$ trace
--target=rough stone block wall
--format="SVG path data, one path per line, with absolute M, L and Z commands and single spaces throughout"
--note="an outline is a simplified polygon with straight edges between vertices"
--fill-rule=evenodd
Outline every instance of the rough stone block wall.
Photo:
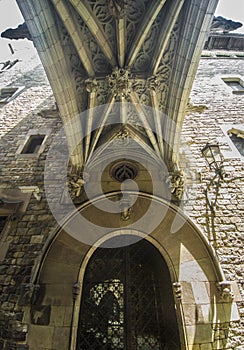
M 49 210 L 44 191 L 44 170 L 46 154 L 53 137 L 61 124 L 60 118 L 57 112 L 51 118 L 47 115 L 39 113 L 44 110 L 55 108 L 51 90 L 35 50 L 29 48 L 27 53 L 29 53 L 28 58 L 19 62 L 9 70 L 2 72 L 0 82 L 1 87 L 11 87 L 26 86 L 22 93 L 8 103 L 0 106 L 1 136 L 0 144 L 1 152 L 0 187 L 6 194 L 9 190 L 18 192 L 20 186 L 36 186 L 39 190 L 40 200 L 30 193 L 28 204 L 24 212 L 18 215 L 10 215 L 3 231 L 0 235 L 0 242 L 7 243 L 8 251 L 2 258 L 0 269 L 0 349 L 9 350 L 27 350 L 26 335 L 29 327 L 23 322 L 24 308 L 30 288 L 30 282 L 33 271 L 33 267 L 51 230 L 56 224 Z M 16 151 L 25 141 L 29 130 L 33 129 L 38 130 L 43 128 L 51 130 L 47 139 L 44 151 L 37 157 L 19 156 Z
M 207 109 L 202 113 L 193 112 L 187 115 L 183 124 L 182 137 L 181 158 L 186 177 L 186 186 L 187 194 L 184 209 L 188 214 L 203 230 L 214 248 L 224 272 L 227 280 L 238 282 L 239 290 L 242 295 L 242 302 L 239 295 L 237 301 L 241 321 L 232 323 L 230 328 L 228 349 L 241 349 L 244 344 L 243 319 L 244 313 L 243 294 L 243 239 L 244 223 L 243 219 L 244 159 L 223 131 L 227 125 L 238 126 L 242 125 L 242 131 L 244 127 L 244 94 L 233 94 L 232 90 L 223 82 L 222 77 L 240 77 L 244 70 L 244 58 L 221 58 L 215 57 L 202 58 L 200 64 L 191 94 L 191 102 L 195 105 L 206 105 Z M 215 213 L 211 213 L 210 209 L 207 205 L 207 199 L 205 191 L 215 173 L 209 169 L 201 153 L 201 149 L 205 146 L 207 142 L 219 142 L 220 148 L 224 158 L 224 167 L 226 176 L 215 198 L 216 190 L 215 186 L 211 186 L 208 192 L 212 200 L 216 200 Z

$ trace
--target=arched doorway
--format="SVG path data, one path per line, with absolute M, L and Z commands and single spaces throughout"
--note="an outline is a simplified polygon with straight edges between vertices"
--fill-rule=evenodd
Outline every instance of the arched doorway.
M 133 244 L 129 244 L 130 236 L 124 236 L 110 238 L 110 248 L 105 248 L 101 245 L 92 256 L 87 266 L 83 282 L 83 287 L 77 336 L 76 350 L 89 350 L 93 349 L 100 350 L 147 350 L 180 349 L 180 341 L 170 277 L 167 265 L 161 255 L 152 244 L 142 239 Z M 127 239 L 129 245 L 125 244 Z M 108 247 L 108 240 L 105 245 Z

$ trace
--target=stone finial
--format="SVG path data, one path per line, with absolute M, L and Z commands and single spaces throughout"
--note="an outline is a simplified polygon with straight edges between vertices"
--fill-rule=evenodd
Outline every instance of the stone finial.
M 130 95 L 132 88 L 133 79 L 132 74 L 128 70 L 121 68 L 115 68 L 111 75 L 107 78 L 108 82 L 108 86 L 112 94 L 115 98 L 126 98 Z
M 184 190 L 184 182 L 183 173 L 180 171 L 174 171 L 176 172 L 171 172 L 166 180 L 166 183 L 169 183 L 171 192 L 178 200 L 181 200 L 183 196 Z
M 175 282 L 174 281 L 173 286 L 174 293 L 177 299 L 181 299 L 182 297 L 182 287 L 180 282 Z
M 217 283 L 217 288 L 220 294 L 221 300 L 227 302 L 232 302 L 234 298 L 234 295 L 231 289 L 231 283 L 227 281 L 222 281 Z

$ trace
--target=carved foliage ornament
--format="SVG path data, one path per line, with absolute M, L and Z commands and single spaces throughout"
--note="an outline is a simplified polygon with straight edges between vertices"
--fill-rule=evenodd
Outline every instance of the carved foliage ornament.
M 129 131 L 126 129 L 124 128 L 122 129 L 117 133 L 116 138 L 113 145 L 118 146 L 118 148 L 122 147 L 129 144 L 130 140 L 130 136 L 131 138 Z
M 77 175 L 68 175 L 67 185 L 68 187 L 69 194 L 72 200 L 73 200 L 80 196 L 81 195 L 84 184 L 88 181 L 89 177 L 89 175 L 85 173 L 83 173 L 83 174 L 79 176 Z
M 234 298 L 234 295 L 231 289 L 231 283 L 226 281 L 222 281 L 222 282 L 217 283 L 217 288 L 219 292 L 221 300 L 225 302 L 232 302 Z
M 86 85 L 86 91 L 90 93 L 95 92 L 97 92 L 98 88 L 97 80 L 96 79 L 92 79 L 90 78 L 85 81 Z
M 149 90 L 158 91 L 160 87 L 161 84 L 160 81 L 159 77 L 155 75 L 156 76 L 152 76 L 147 79 L 147 86 Z
M 107 77 L 108 81 L 108 86 L 113 96 L 118 99 L 123 98 L 128 98 L 129 94 L 130 94 L 132 89 L 133 79 L 132 74 L 127 70 L 120 68 L 115 68 L 111 75 Z
M 175 171 L 177 172 L 170 173 L 170 174 L 166 180 L 166 183 L 169 183 L 171 192 L 178 200 L 181 200 L 183 196 L 184 190 L 184 180 L 183 175 L 181 171 Z

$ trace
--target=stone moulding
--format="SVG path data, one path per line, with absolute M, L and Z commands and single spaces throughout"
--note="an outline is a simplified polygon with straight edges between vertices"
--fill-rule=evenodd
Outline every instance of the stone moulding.
M 231 302 L 234 300 L 234 294 L 231 288 L 231 283 L 227 281 L 222 281 L 217 283 L 217 289 L 219 292 L 221 301 L 230 303 Z

